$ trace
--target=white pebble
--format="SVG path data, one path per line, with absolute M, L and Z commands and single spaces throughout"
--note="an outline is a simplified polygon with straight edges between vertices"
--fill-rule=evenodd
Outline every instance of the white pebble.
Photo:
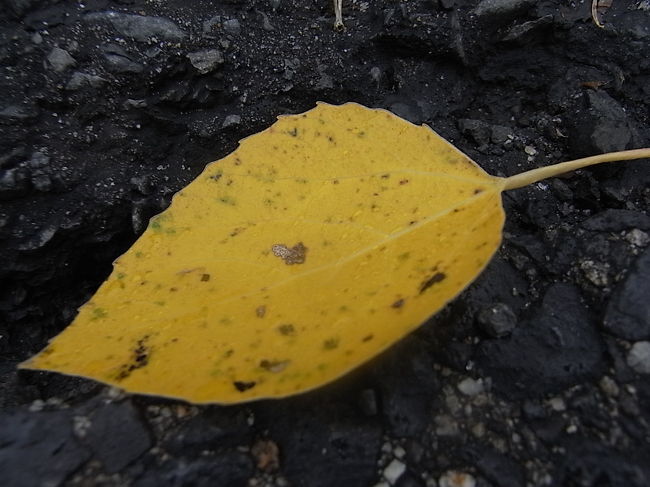
M 439 487 L 476 487 L 476 482 L 473 476 L 469 474 L 463 472 L 455 471 L 448 471 L 441 476 L 439 480 Z
M 400 461 L 395 459 L 383 470 L 383 476 L 391 485 L 394 484 L 405 471 L 406 469 L 406 465 Z

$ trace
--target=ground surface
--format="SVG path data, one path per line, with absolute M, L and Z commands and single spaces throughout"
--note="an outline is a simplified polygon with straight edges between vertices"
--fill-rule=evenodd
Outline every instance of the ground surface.
M 521 486 L 525 485 L 642 486 L 650 485 L 650 215 L 650 166 L 647 161 L 607 165 L 509 193 L 503 198 L 508 216 L 503 246 L 488 269 L 468 290 L 420 330 L 357 372 L 326 388 L 288 400 L 266 401 L 239 407 L 196 407 L 178 402 L 123 395 L 88 381 L 50 374 L 16 371 L 16 364 L 44 346 L 47 339 L 62 330 L 111 270 L 111 264 L 141 233 L 152 216 L 208 162 L 226 155 L 242 138 L 270 125 L 278 114 L 302 112 L 321 100 L 333 103 L 352 101 L 389 109 L 411 121 L 428 123 L 493 174 L 506 175 L 567 158 L 650 145 L 650 2 L 616 0 L 602 15 L 605 29 L 593 25 L 589 2 L 505 0 L 344 1 L 345 32 L 334 32 L 331 3 L 290 0 L 169 1 L 109 0 L 67 1 L 4 0 L 0 21 L 0 469 L 4 486 L 72 485 L 197 486 L 282 485 L 305 486 Z

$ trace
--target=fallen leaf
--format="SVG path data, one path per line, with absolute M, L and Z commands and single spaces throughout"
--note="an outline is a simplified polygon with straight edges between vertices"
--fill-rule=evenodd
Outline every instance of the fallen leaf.
M 36 356 L 22 364 L 22 368 L 46 370 L 91 378 L 132 392 L 183 399 L 196 403 L 231 403 L 294 395 L 326 384 L 372 358 L 424 322 L 472 282 L 490 260 L 500 243 L 504 216 L 500 193 L 564 171 L 608 160 L 649 156 L 649 149 L 594 157 L 539 169 L 505 179 L 490 175 L 427 126 L 415 126 L 388 112 L 350 103 L 340 106 L 322 104 L 303 114 L 282 117 L 265 131 L 243 140 L 236 151 L 208 167 L 197 179 L 176 195 L 170 208 L 152 219 L 145 233 L 114 264 L 114 271 L 88 303 L 81 307 L 75 321 Z

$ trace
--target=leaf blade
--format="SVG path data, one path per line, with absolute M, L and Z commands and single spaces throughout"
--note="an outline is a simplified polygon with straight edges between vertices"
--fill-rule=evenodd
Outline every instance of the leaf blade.
M 410 124 L 387 112 L 347 104 L 339 107 L 324 104 L 305 114 L 283 117 L 267 130 L 243 141 L 237 151 L 209 167 L 192 183 L 176 195 L 170 208 L 154 219 L 145 233 L 115 264 L 113 273 L 73 322 L 49 347 L 22 366 L 85 376 L 135 392 L 180 398 L 199 403 L 231 403 L 300 393 L 333 380 L 381 352 L 443 306 L 477 276 L 499 246 L 504 216 L 500 201 L 503 179 L 492 177 L 430 129 Z M 435 254 L 427 250 L 435 242 Z

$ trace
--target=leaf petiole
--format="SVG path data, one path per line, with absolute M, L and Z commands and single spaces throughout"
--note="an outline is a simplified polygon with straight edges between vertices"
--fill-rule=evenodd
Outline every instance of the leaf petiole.
M 517 189 L 548 178 L 553 177 L 575 170 L 585 167 L 606 162 L 629 160 L 646 158 L 650 158 L 650 148 L 636 149 L 602 154 L 556 164 L 535 169 L 506 178 L 504 190 L 508 190 Z

